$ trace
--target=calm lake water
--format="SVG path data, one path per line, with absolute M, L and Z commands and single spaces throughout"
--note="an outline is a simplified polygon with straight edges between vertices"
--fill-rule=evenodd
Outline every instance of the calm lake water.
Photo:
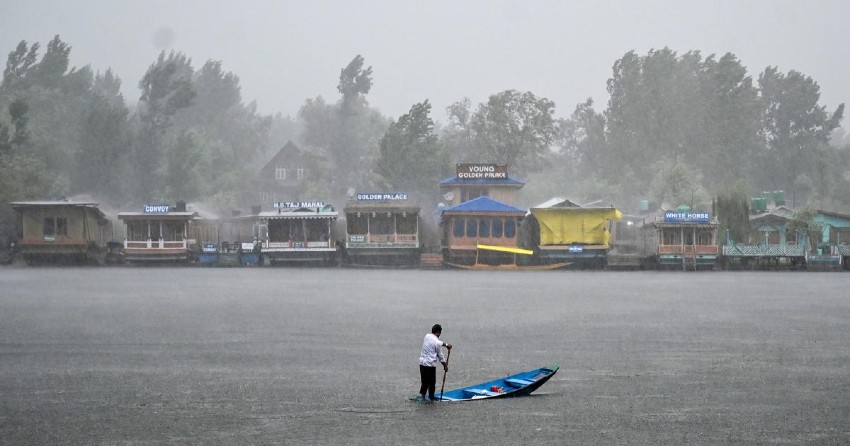
M 397 271 L 299 268 L 218 269 L 186 268 L 44 268 L 0 267 L 0 444 L 222 444 L 362 445 L 765 444 L 849 444 L 850 435 L 850 273 L 776 272 L 578 272 Z M 560 364 L 560 371 L 532 396 L 505 400 L 428 404 L 407 401 L 418 391 L 418 355 L 422 339 L 433 323 L 442 323 L 444 339 L 454 344 L 445 389 L 459 387 L 550 364 Z

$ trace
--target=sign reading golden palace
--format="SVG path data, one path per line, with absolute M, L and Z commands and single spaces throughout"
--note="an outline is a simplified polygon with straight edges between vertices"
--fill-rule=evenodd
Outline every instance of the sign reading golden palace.
M 507 168 L 507 164 L 457 164 L 457 179 L 508 179 Z

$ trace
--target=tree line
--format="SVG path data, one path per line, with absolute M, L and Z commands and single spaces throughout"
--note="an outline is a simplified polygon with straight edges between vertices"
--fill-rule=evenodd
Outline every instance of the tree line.
M 306 99 L 295 117 L 259 114 L 255 103 L 243 99 L 238 75 L 225 70 L 221 61 L 209 60 L 198 68 L 186 54 L 162 51 L 138 81 L 138 101 L 130 106 L 121 93 L 121 80 L 110 70 L 95 72 L 88 66 L 70 67 L 71 47 L 57 36 L 42 51 L 39 44 L 22 41 L 9 53 L 0 88 L 0 232 L 11 234 L 13 222 L 7 202 L 87 195 L 112 207 L 126 208 L 148 202 L 191 201 L 222 212 L 257 204 L 243 202 L 261 166 L 290 138 L 304 150 L 307 175 L 299 198 L 341 200 L 349 189 L 406 191 L 428 203 L 436 202 L 439 181 L 453 175 L 456 162 L 507 163 L 512 176 L 528 181 L 524 194 L 530 205 L 557 195 L 581 201 L 601 200 L 627 210 L 644 198 L 658 206 L 687 204 L 705 210 L 716 196 L 741 199 L 760 190 L 787 190 L 798 204 L 840 211 L 850 210 L 849 147 L 829 143 L 843 116 L 844 104 L 831 111 L 821 104 L 818 82 L 799 72 L 767 67 L 754 79 L 734 54 L 702 56 L 697 50 L 679 54 L 667 47 L 640 55 L 630 52 L 614 62 L 607 86 L 610 96 L 605 110 L 596 111 L 593 99 L 578 104 L 568 117 L 556 117 L 555 102 L 527 91 L 509 90 L 495 93 L 475 106 L 465 97 L 447 107 L 447 123 L 435 123 L 427 98 L 397 118 L 383 116 L 367 99 L 374 80 L 372 69 L 359 54 L 340 70 L 337 98 L 329 102 L 320 96 Z

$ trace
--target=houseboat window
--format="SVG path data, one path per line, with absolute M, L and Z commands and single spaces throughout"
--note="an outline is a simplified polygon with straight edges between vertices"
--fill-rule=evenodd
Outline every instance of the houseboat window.
M 149 221 L 150 240 L 161 240 L 161 223 L 157 221 Z
M 275 171 L 275 176 L 277 180 L 286 180 L 286 169 L 284 168 L 276 168 Z
M 464 188 L 461 193 L 462 200 L 460 201 L 464 202 L 483 196 L 487 196 L 487 189 L 483 188 Z
M 512 220 L 506 220 L 505 223 L 504 232 L 504 236 L 507 238 L 514 238 L 516 234 L 516 221 Z
M 147 222 L 127 222 L 127 239 L 130 241 L 146 241 L 148 238 L 148 227 Z
M 67 218 L 63 217 L 48 217 L 44 218 L 43 233 L 44 236 L 56 236 L 58 235 L 67 236 Z
M 162 239 L 166 241 L 181 241 L 185 239 L 184 232 L 185 222 L 163 222 L 162 224 L 163 230 Z
M 281 220 L 273 220 L 269 222 L 268 228 L 269 234 L 269 239 L 272 241 L 281 242 L 290 241 L 290 230 L 288 222 Z
M 464 219 L 458 218 L 454 220 L 453 231 L 453 233 L 454 237 L 459 238 L 464 236 L 464 232 L 465 224 Z
M 697 244 L 700 245 L 711 245 L 712 243 L 712 235 L 710 232 L 706 232 L 702 231 L 704 232 L 699 232 L 697 235 Z
M 295 241 L 301 241 L 305 240 L 304 228 L 300 219 L 295 221 L 289 222 L 289 230 L 290 240 Z
M 492 223 L 492 232 L 491 230 L 492 237 L 497 238 L 502 237 L 503 233 L 503 221 L 500 219 L 494 219 Z
M 327 241 L 328 237 L 328 222 L 324 220 L 316 219 L 306 221 L 307 239 L 309 241 Z
M 482 237 L 490 237 L 490 219 L 482 218 L 479 223 L 479 235 Z
M 477 237 L 477 234 L 478 220 L 474 218 L 470 218 L 466 220 L 467 224 L 466 225 L 466 236 L 469 237 Z
M 417 234 L 417 223 L 418 215 L 415 213 L 407 213 L 406 216 L 399 214 L 396 215 L 396 219 L 397 231 L 400 234 Z
M 304 169 L 302 168 L 298 168 L 297 171 L 297 178 L 298 180 L 302 180 L 304 177 Z
M 368 218 L 366 214 L 362 214 L 361 213 L 359 217 L 356 213 L 352 213 L 347 215 L 347 230 L 348 234 L 359 234 L 357 235 L 367 234 L 368 230 Z
M 671 228 L 673 229 L 664 230 L 662 233 L 662 245 L 680 245 L 681 243 L 680 228 Z
M 371 218 L 370 223 L 370 233 L 383 235 L 388 234 L 392 234 L 394 229 L 393 220 L 392 214 L 388 217 L 386 213 L 379 212 Z

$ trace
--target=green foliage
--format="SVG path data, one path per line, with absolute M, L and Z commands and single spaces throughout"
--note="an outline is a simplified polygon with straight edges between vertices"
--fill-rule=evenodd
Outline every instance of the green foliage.
M 369 93 L 372 85 L 372 70 L 371 66 L 363 70 L 364 59 L 361 55 L 357 55 L 346 67 L 341 70 L 337 89 L 342 96 L 342 102 L 345 110 L 357 99 Z
M 750 231 L 749 214 L 749 206 L 750 198 L 746 191 L 748 190 L 743 183 L 737 183 L 731 188 L 723 193 L 717 195 L 714 200 L 714 214 L 718 219 L 722 231 L 725 231 L 733 242 L 748 242 L 748 236 Z
M 540 169 L 547 158 L 551 146 L 555 140 L 557 131 L 554 116 L 555 103 L 545 98 L 539 98 L 529 91 L 523 93 L 513 90 L 507 90 L 490 96 L 487 103 L 480 104 L 474 114 L 468 110 L 469 101 L 454 104 L 449 111 L 454 135 L 449 138 L 469 142 L 454 146 L 453 150 L 465 150 L 454 157 L 466 162 L 483 162 L 506 163 L 518 172 L 532 172 Z
M 330 169 L 328 189 L 331 197 L 343 197 L 348 188 L 371 187 L 376 180 L 371 171 L 378 153 L 379 142 L 388 125 L 387 121 L 378 111 L 371 108 L 365 98 L 371 87 L 371 67 L 363 70 L 364 59 L 358 55 L 341 71 L 338 89 L 342 96 L 336 104 L 328 104 L 320 97 L 313 100 L 308 99 L 299 111 L 298 118 L 304 129 L 300 140 L 308 150 L 326 155 L 328 163 L 325 169 Z
M 654 178 L 652 184 L 652 197 L 655 202 L 661 203 L 662 207 L 668 209 L 675 208 L 680 205 L 687 205 L 692 209 L 707 209 L 709 204 L 709 196 L 701 185 L 699 174 L 690 166 L 684 163 L 675 161 L 662 161 L 655 166 L 658 173 Z
M 439 178 L 448 172 L 450 167 L 448 152 L 440 142 L 434 131 L 434 124 L 429 115 L 432 107 L 427 100 L 412 106 L 409 112 L 399 118 L 398 122 L 392 122 L 381 140 L 375 169 L 383 178 L 388 189 L 396 189 L 411 192 L 417 191 L 426 197 L 433 197 L 437 191 L 435 178 Z

